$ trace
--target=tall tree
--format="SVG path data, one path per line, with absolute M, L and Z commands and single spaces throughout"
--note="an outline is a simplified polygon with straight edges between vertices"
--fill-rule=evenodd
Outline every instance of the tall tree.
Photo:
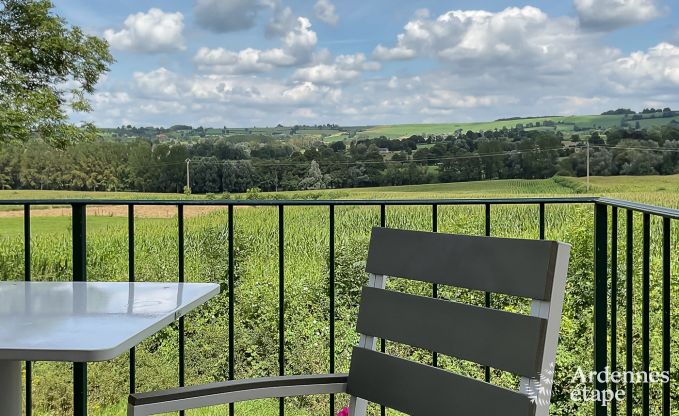
M 305 178 L 300 181 L 299 185 L 300 189 L 326 189 L 328 185 L 331 180 L 330 176 L 322 173 L 318 164 L 314 159 L 311 162 L 310 168 Z
M 54 146 L 62 148 L 71 143 L 87 140 L 95 137 L 96 130 L 93 124 L 88 123 L 78 126 L 70 122 L 67 112 L 90 112 L 91 106 L 86 95 L 93 93 L 100 76 L 107 71 L 113 60 L 106 41 L 86 34 L 78 27 L 68 25 L 66 21 L 52 12 L 54 5 L 50 0 L 0 0 L 0 143 L 23 142 L 36 135 Z

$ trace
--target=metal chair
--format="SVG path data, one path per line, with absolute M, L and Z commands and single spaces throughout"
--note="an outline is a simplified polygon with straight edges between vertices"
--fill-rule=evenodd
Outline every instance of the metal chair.
M 359 345 L 354 347 L 348 374 L 276 377 L 224 382 L 129 395 L 128 416 L 140 416 L 257 399 L 347 392 L 350 396 L 350 415 L 365 416 L 368 401 L 412 415 L 501 416 L 548 416 L 554 367 L 569 258 L 570 246 L 561 242 L 469 236 L 375 228 L 372 233 L 366 268 L 370 280 L 362 292 L 357 327 L 360 337 Z M 433 351 L 521 375 L 519 390 L 511 390 L 431 366 L 374 351 L 377 338 Z M 384 290 L 386 276 L 502 294 L 532 299 L 530 316 L 450 301 Z

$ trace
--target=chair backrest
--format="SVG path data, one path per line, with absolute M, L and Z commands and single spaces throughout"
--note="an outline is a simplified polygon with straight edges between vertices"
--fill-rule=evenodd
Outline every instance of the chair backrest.
M 372 233 L 366 268 L 370 280 L 362 293 L 357 328 L 362 338 L 352 354 L 347 390 L 352 397 L 352 416 L 365 414 L 366 402 L 373 402 L 411 415 L 502 416 L 548 415 L 555 356 L 562 310 L 570 246 L 561 242 L 469 236 L 375 228 Z M 439 299 L 384 290 L 385 276 L 405 278 L 413 280 L 532 299 L 530 316 Z M 519 389 L 511 390 L 438 368 L 374 351 L 377 338 L 441 353 L 522 376 Z

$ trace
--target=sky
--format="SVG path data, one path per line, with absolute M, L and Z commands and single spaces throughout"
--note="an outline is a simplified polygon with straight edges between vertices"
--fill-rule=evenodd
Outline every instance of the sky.
M 241 127 L 310 124 L 366 125 L 479 121 L 518 116 L 597 114 L 612 108 L 679 107 L 679 4 L 673 0 L 534 0 L 523 4 L 515 0 L 468 1 L 412 0 L 73 0 L 54 0 L 57 15 L 108 41 L 115 61 L 91 98 L 95 111 L 87 114 L 71 114 L 74 121 L 92 121 L 102 128 L 127 125 L 168 127 L 175 124 L 220 127 Z

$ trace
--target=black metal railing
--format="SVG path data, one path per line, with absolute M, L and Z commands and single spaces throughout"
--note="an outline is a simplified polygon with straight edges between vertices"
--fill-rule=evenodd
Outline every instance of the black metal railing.
M 31 206 L 68 205 L 72 207 L 73 281 L 87 280 L 86 255 L 86 207 L 90 205 L 105 206 L 128 206 L 128 246 L 129 282 L 135 282 L 135 205 L 176 206 L 178 221 L 178 281 L 184 282 L 184 207 L 189 206 L 223 206 L 228 208 L 228 378 L 234 379 L 234 232 L 234 206 L 266 206 L 278 208 L 278 259 L 279 263 L 278 366 L 280 375 L 285 375 L 285 318 L 284 313 L 285 295 L 284 232 L 285 206 L 323 206 L 329 208 L 329 359 L 329 372 L 335 373 L 335 206 L 380 206 L 380 226 L 387 226 L 387 206 L 430 206 L 432 210 L 432 231 L 438 232 L 438 209 L 442 206 L 464 205 L 483 206 L 485 210 L 485 235 L 492 235 L 491 211 L 493 206 L 512 205 L 533 205 L 538 208 L 539 238 L 545 239 L 545 209 L 547 205 L 568 204 L 589 205 L 594 207 L 594 370 L 600 372 L 609 364 L 614 370 L 619 367 L 617 354 L 618 336 L 617 330 L 618 258 L 618 215 L 620 210 L 626 211 L 626 270 L 625 274 L 626 296 L 626 349 L 625 366 L 627 371 L 633 371 L 633 342 L 634 212 L 641 213 L 643 221 L 642 244 L 642 327 L 641 335 L 642 370 L 648 371 L 650 364 L 650 263 L 651 217 L 660 217 L 662 223 L 662 370 L 670 372 L 671 318 L 671 221 L 679 219 L 679 210 L 605 198 L 587 197 L 564 198 L 509 198 L 414 200 L 201 200 L 1 200 L 0 205 L 21 205 L 24 209 L 24 249 L 25 281 L 31 281 Z M 83 363 L 73 363 L 74 391 L 74 413 L 78 416 L 87 415 L 87 366 Z M 179 321 L 179 351 L 178 376 L 180 387 L 185 384 L 185 353 L 184 318 Z M 29 361 L 26 365 L 26 415 L 31 416 L 32 398 L 32 369 Z M 136 353 L 132 347 L 129 358 L 129 391 L 134 393 L 136 386 Z M 670 383 L 662 383 L 662 416 L 671 416 Z M 642 415 L 649 415 L 650 403 L 649 383 L 642 385 Z M 607 407 L 598 404 L 594 409 L 595 416 L 607 415 Z M 625 415 L 633 416 L 634 406 L 632 399 L 626 401 Z M 607 384 L 596 381 L 595 388 L 600 390 L 607 389 Z M 335 415 L 334 401 L 331 395 L 329 414 Z M 491 376 L 490 367 L 484 369 L 485 380 L 489 381 Z M 432 296 L 437 298 L 439 289 L 435 283 L 432 287 Z M 614 401 L 611 408 L 612 416 L 620 413 Z M 492 302 L 490 294 L 485 293 L 485 305 L 490 306 Z M 628 382 L 627 394 L 631 399 L 634 386 Z M 432 353 L 432 365 L 438 365 L 437 353 Z M 279 408 L 280 415 L 284 415 L 284 402 L 281 398 Z M 381 351 L 385 351 L 385 340 L 380 340 Z M 234 407 L 231 403 L 228 414 L 234 415 Z M 609 330 L 609 301 L 611 306 Z M 610 276 L 611 291 L 607 288 Z

